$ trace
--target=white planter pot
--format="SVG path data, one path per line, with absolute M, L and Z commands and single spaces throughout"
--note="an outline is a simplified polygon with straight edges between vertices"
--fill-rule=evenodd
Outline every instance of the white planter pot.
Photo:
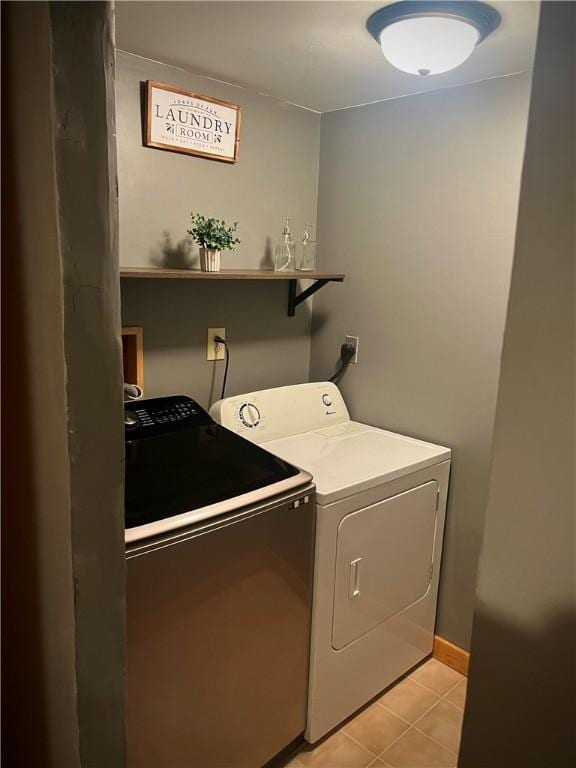
M 221 251 L 219 250 L 209 249 L 201 247 L 200 250 L 200 263 L 202 271 L 211 272 L 216 272 L 220 271 L 220 261 Z

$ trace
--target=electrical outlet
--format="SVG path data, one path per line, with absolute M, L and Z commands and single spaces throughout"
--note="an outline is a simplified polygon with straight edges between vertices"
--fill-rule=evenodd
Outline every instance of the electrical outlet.
M 225 350 L 224 345 L 215 341 L 215 337 L 219 336 L 224 339 L 226 338 L 225 328 L 208 328 L 207 335 L 207 360 L 210 361 L 224 360 L 225 354 Z
M 353 363 L 358 363 L 358 357 L 359 337 L 347 335 L 345 338 L 345 343 L 354 347 L 355 353 L 350 362 Z

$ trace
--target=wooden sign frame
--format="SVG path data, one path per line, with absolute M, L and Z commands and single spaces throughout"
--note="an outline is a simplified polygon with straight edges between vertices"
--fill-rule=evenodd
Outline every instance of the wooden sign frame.
M 232 163 L 236 163 L 239 158 L 239 143 L 241 116 L 241 106 L 159 82 L 146 80 L 145 141 L 146 146 Z M 157 98 L 164 103 L 155 103 L 153 99 L 155 90 L 165 94 Z M 166 103 L 166 94 L 175 94 Z M 226 146 L 231 147 L 231 151 L 223 151 Z

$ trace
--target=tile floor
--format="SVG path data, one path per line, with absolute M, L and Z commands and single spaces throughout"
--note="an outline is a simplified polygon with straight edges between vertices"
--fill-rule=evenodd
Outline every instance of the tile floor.
M 304 747 L 286 768 L 452 768 L 456 766 L 466 692 L 466 678 L 434 659 L 429 659 L 325 740 L 314 747 Z

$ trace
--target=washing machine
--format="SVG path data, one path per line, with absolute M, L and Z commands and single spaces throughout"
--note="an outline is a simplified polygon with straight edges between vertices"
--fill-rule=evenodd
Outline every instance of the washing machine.
M 432 652 L 451 453 L 450 449 L 352 421 L 339 389 L 333 383 L 311 383 L 259 391 L 216 402 L 210 412 L 216 421 L 313 475 L 317 491 L 317 512 L 311 655 L 306 739 L 313 744 Z
M 293 750 L 302 742 L 307 719 L 315 525 L 314 490 L 310 475 L 215 423 L 198 403 L 185 395 L 174 395 L 125 403 L 126 638 L 127 642 L 126 707 L 127 764 L 131 768 L 257 768 Z

